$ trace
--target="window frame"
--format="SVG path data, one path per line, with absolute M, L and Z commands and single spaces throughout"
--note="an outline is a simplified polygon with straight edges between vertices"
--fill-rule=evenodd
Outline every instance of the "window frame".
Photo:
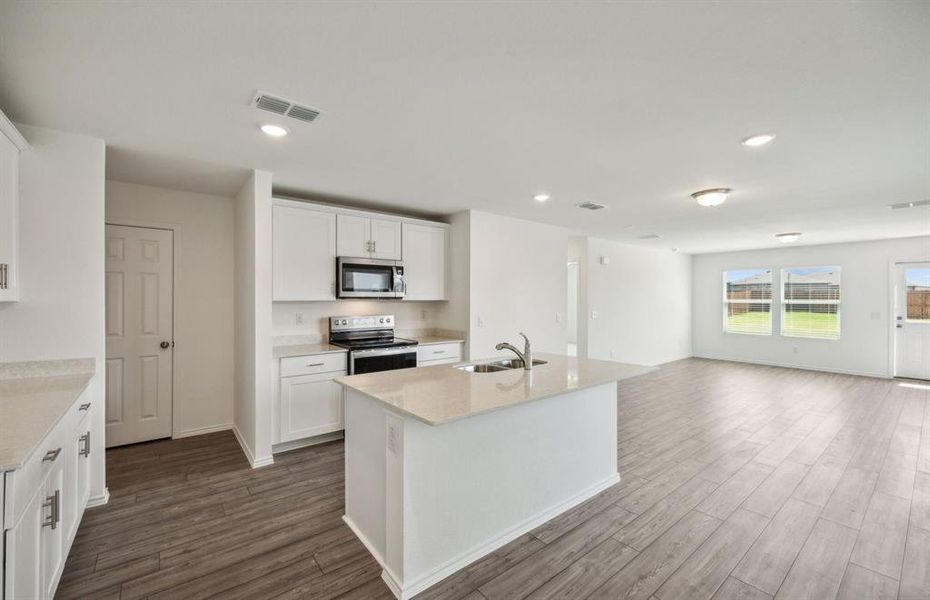
M 784 266 L 779 268 L 780 307 L 779 316 L 779 336 L 788 338 L 833 341 L 839 341 L 842 336 L 842 301 L 843 297 L 842 288 L 842 267 L 838 265 L 826 266 L 821 265 L 817 266 Z M 814 269 L 835 270 L 839 275 L 839 300 L 789 300 L 785 299 L 786 272 L 794 269 Z M 800 335 L 786 332 L 786 308 L 789 304 L 812 305 L 836 305 L 836 336 L 812 335 Z
M 750 267 L 748 268 L 730 268 L 721 272 L 722 318 L 722 329 L 724 334 L 764 336 L 770 336 L 774 335 L 774 325 L 772 308 L 775 282 L 774 280 L 775 270 L 771 267 Z M 767 271 L 770 276 L 770 296 L 768 300 L 749 299 L 743 300 L 732 300 L 728 298 L 727 289 L 727 274 L 736 271 Z M 737 331 L 728 329 L 729 319 L 729 306 L 732 304 L 769 304 L 769 310 L 768 331 L 763 332 L 749 331 Z

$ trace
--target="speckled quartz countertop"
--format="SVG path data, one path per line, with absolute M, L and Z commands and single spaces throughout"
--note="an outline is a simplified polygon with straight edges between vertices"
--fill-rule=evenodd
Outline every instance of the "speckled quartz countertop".
M 549 361 L 528 372 L 521 369 L 486 373 L 473 373 L 460 370 L 453 365 L 444 365 L 370 373 L 336 378 L 336 382 L 373 398 L 400 412 L 430 425 L 438 425 L 479 414 L 599 385 L 630 378 L 656 370 L 652 367 L 607 361 L 593 360 L 550 354 L 535 354 L 534 358 Z M 471 362 L 487 362 L 510 357 L 502 356 L 497 358 Z
M 305 344 L 280 345 L 273 348 L 273 358 L 284 358 L 309 355 L 320 354 L 343 352 L 343 353 L 348 351 L 344 348 L 325 343 L 309 343 Z
M 0 364 L 0 472 L 20 468 L 38 445 L 48 434 L 82 393 L 94 374 L 94 359 L 79 359 L 63 361 L 35 361 L 27 363 L 12 363 Z

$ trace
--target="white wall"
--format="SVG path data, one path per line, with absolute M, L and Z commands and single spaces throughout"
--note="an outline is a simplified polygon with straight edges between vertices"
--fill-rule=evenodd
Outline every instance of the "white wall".
M 234 291 L 233 284 L 235 203 L 231 198 L 111 181 L 106 183 L 106 221 L 115 224 L 172 228 L 174 232 L 174 342 L 173 435 L 177 437 L 228 427 L 232 424 L 234 389 Z
M 469 314 L 470 306 L 469 292 L 470 288 L 470 256 L 471 212 L 465 211 L 452 215 L 449 221 L 450 227 L 448 232 L 451 237 L 449 248 L 448 277 L 449 301 L 440 304 L 437 319 L 437 326 L 465 333 L 467 338 L 468 334 L 470 318 Z M 467 339 L 462 357 L 468 356 L 469 343 Z
M 236 197 L 235 246 L 235 352 L 236 375 L 234 417 L 235 431 L 253 467 L 272 463 L 271 447 L 272 433 L 272 344 L 271 213 L 271 173 L 255 170 Z
M 587 355 L 591 358 L 650 365 L 655 365 L 691 356 L 691 256 L 668 251 L 627 245 L 592 237 L 587 240 L 587 302 L 588 340 Z M 601 256 L 609 258 L 609 265 L 601 264 Z M 592 319 L 592 311 L 597 311 L 598 319 Z
M 524 332 L 530 337 L 535 351 L 565 354 L 567 342 L 565 316 L 567 301 L 566 287 L 568 231 L 564 228 L 475 211 L 470 212 L 469 315 L 469 353 L 471 358 L 483 358 L 501 354 L 493 348 L 497 342 L 507 341 L 522 349 L 523 343 L 517 332 Z
M 33 147 L 21 154 L 20 253 L 20 302 L 0 304 L 0 362 L 91 357 L 95 359 L 97 372 L 91 393 L 96 431 L 104 432 L 104 389 L 105 367 L 104 310 L 104 208 L 105 146 L 103 140 L 26 126 L 17 126 Z M 92 437 L 92 457 L 99 457 L 92 465 L 91 496 L 96 499 L 104 496 L 104 440 L 102 435 Z
M 693 283 L 693 313 L 694 354 L 698 356 L 884 377 L 889 375 L 889 344 L 892 328 L 889 263 L 897 259 L 930 258 L 930 236 L 893 240 L 812 246 L 789 247 L 765 250 L 699 255 L 694 258 Z M 780 267 L 841 266 L 841 339 L 825 340 L 783 337 L 779 335 L 780 313 L 777 298 L 773 302 L 773 336 L 730 334 L 723 333 L 722 288 L 722 273 L 728 269 L 772 267 L 775 277 L 774 295 L 778 296 Z

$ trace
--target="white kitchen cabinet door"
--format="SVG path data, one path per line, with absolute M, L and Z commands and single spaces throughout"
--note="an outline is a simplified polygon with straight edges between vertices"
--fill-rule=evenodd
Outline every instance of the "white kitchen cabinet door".
M 337 227 L 337 255 L 347 257 L 370 257 L 371 253 L 370 246 L 370 228 L 371 220 L 366 217 L 352 215 L 340 214 L 336 217 Z
M 447 289 L 446 266 L 447 232 L 446 228 L 404 223 L 402 236 L 406 289 L 405 300 L 444 300 L 448 298 Z
M 89 496 L 89 485 L 90 463 L 89 458 L 90 442 L 89 419 L 85 416 L 80 425 L 72 434 L 71 444 L 65 457 L 64 470 L 64 481 L 61 496 L 61 507 L 62 525 L 65 539 L 71 539 L 74 535 L 78 526 Z
M 18 271 L 18 227 L 19 195 L 19 150 L 6 136 L 0 133 L 0 302 L 19 300 Z
M 5 532 L 5 564 L 4 568 L 6 572 L 4 598 L 11 599 L 31 599 L 43 597 L 43 564 L 42 555 L 44 530 L 48 528 L 43 526 L 46 517 L 50 512 L 50 508 L 42 506 L 46 501 L 44 490 L 40 488 L 27 506 L 21 519 L 15 527 Z
M 329 373 L 281 378 L 281 409 L 280 436 L 282 443 L 341 430 L 344 428 L 342 391 L 341 386 L 334 382 L 335 377 L 344 376 L 344 372 Z
M 394 260 L 402 260 L 402 250 L 401 246 L 402 232 L 401 222 L 395 221 L 375 219 L 371 219 L 370 224 L 370 238 L 372 242 L 372 250 L 371 257 L 375 259 Z
M 63 495 L 68 492 L 64 487 L 64 465 L 59 462 L 53 468 L 48 477 L 45 487 L 45 500 L 56 506 L 51 515 L 55 521 L 54 526 L 50 525 L 44 527 L 41 541 L 43 598 L 53 598 L 57 584 L 63 569 L 65 557 L 64 524 L 61 513 L 62 503 L 66 501 Z
M 335 265 L 337 232 L 336 217 L 333 213 L 298 207 L 275 205 L 273 209 L 273 301 L 310 301 L 335 299 Z

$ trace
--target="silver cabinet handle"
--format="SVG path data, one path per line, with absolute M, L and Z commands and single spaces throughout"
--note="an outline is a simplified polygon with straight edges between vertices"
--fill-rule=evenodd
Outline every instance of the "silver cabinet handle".
M 8 264 L 2 263 L 0 266 L 0 289 L 8 289 Z
M 447 352 L 444 350 L 436 350 L 432 352 L 435 354 L 443 354 Z
M 323 366 L 326 364 L 322 362 L 319 363 L 312 363 L 305 365 L 308 367 L 318 367 Z
M 47 451 L 46 455 L 43 457 L 42 462 L 47 462 L 45 461 L 53 462 L 56 460 L 61 451 L 60 446 L 58 449 L 52 450 Z
M 86 457 L 89 457 L 90 451 L 90 430 L 83 435 L 78 439 L 82 442 L 83 446 L 79 451 L 79 455 Z
M 49 527 L 54 530 L 61 519 L 60 510 L 60 490 L 56 490 L 52 496 L 46 496 L 46 502 L 43 503 L 43 508 L 50 508 L 50 514 L 42 524 L 42 527 Z
M 372 241 L 372 252 L 376 253 L 376 241 Z
M 82 403 L 79 407 L 79 411 L 85 411 L 89 409 L 91 405 L 91 403 L 87 402 L 89 403 Z

